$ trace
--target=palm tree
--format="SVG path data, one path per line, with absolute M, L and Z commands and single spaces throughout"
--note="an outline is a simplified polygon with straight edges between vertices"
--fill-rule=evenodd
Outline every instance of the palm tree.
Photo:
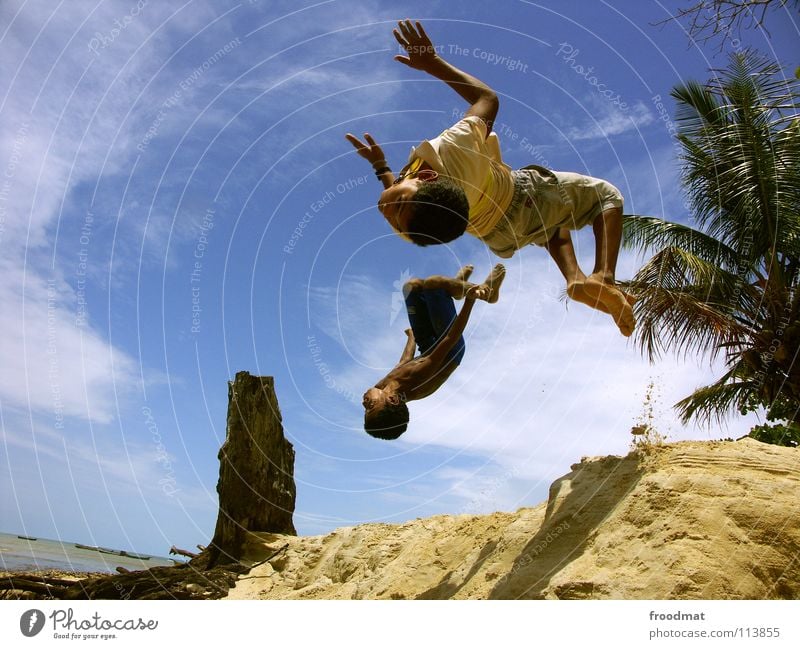
M 783 77 L 779 66 L 751 51 L 733 54 L 727 67 L 705 85 L 692 81 L 674 88 L 671 94 L 677 101 L 678 140 L 681 146 L 682 184 L 688 196 L 695 227 L 652 217 L 630 216 L 625 221 L 625 245 L 641 251 L 657 250 L 627 285 L 638 298 L 635 308 L 638 323 L 634 341 L 652 361 L 668 350 L 681 355 L 698 354 L 724 358 L 726 371 L 715 383 L 698 389 L 675 405 L 684 421 L 694 418 L 707 424 L 737 410 L 742 414 L 764 406 L 769 420 L 787 420 L 793 429 L 800 425 L 800 304 L 800 119 L 797 114 L 797 80 Z

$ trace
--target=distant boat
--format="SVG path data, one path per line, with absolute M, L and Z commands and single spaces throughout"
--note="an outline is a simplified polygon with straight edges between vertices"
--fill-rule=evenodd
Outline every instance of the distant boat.
M 120 551 L 120 555 L 126 557 L 143 560 L 148 560 L 153 557 L 126 551 L 122 550 L 124 551 Z
M 142 560 L 148 560 L 152 558 L 151 556 L 139 554 L 122 550 L 115 550 L 107 548 L 95 546 L 89 546 L 77 543 L 73 545 L 77 548 L 95 551 L 105 554 L 110 554 L 118 556 Z
M 107 548 L 101 547 L 97 547 L 96 550 L 100 552 L 105 554 L 109 554 L 120 555 L 122 551 L 119 551 Z
M 20 535 L 18 535 L 17 538 L 27 540 L 33 541 L 37 541 L 39 539 L 36 537 L 31 537 Z
M 87 550 L 98 551 L 99 549 L 98 547 L 94 546 L 89 546 L 81 544 L 75 543 L 74 546 L 79 549 L 83 549 Z

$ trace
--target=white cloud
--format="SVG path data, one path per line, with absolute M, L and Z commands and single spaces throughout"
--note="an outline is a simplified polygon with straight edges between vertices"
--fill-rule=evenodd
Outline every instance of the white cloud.
M 88 310 L 85 322 L 76 309 L 72 289 L 59 276 L 48 279 L 4 263 L 2 267 L 4 280 L 0 285 L 0 299 L 4 306 L 0 319 L 3 336 L 0 340 L 0 356 L 3 360 L 3 371 L 0 375 L 0 397 L 5 407 L 28 409 L 48 414 L 61 428 L 68 416 L 108 423 L 115 417 L 116 400 L 125 396 L 137 382 L 136 365 L 130 357 L 112 346 L 90 326 L 91 316 Z
M 507 508 L 531 503 L 525 499 L 531 489 L 541 490 L 583 455 L 626 454 L 632 440 L 630 430 L 645 414 L 645 393 L 651 380 L 656 385 L 654 412 L 656 428 L 670 439 L 714 439 L 745 434 L 753 422 L 752 418 L 733 418 L 729 430 L 705 430 L 681 425 L 671 405 L 720 374 L 720 367 L 712 369 L 697 363 L 682 363 L 669 358 L 651 367 L 629 341 L 621 336 L 610 317 L 576 303 L 565 304 L 559 300 L 563 280 L 543 249 L 525 250 L 507 264 L 508 274 L 500 301 L 494 305 L 477 302 L 466 331 L 467 353 L 461 366 L 434 396 L 410 404 L 411 419 L 408 431 L 394 444 L 403 445 L 405 452 L 423 451 L 428 446 L 450 454 L 452 464 L 468 457 L 477 462 L 474 470 L 451 467 L 447 462 L 427 488 L 434 494 L 456 496 L 466 511 L 483 510 L 500 502 Z M 387 327 L 385 305 L 389 303 L 391 287 L 374 285 L 364 278 L 349 282 L 345 277 L 338 295 L 353 313 L 370 315 L 337 322 L 335 333 L 346 340 L 352 359 L 369 358 L 389 366 L 396 361 L 402 341 L 401 332 Z M 339 376 L 352 377 L 354 389 L 378 378 L 360 362 L 352 362 L 350 367 L 341 367 Z M 319 291 L 316 297 L 329 303 L 320 313 L 335 313 L 336 291 Z M 476 277 L 487 269 L 479 268 Z
M 3 41 L 4 79 L 0 117 L 7 126 L 0 137 L 3 150 L 13 154 L 0 162 L 7 186 L 2 187 L 2 236 L 4 281 L 0 289 L 5 308 L 0 318 L 4 334 L 0 349 L 4 370 L 0 383 L 0 395 L 5 405 L 42 411 L 62 423 L 62 417 L 75 417 L 108 423 L 115 415 L 115 400 L 137 384 L 136 362 L 94 330 L 91 309 L 83 326 L 76 325 L 77 279 L 74 272 L 81 252 L 86 253 L 85 281 L 87 287 L 108 280 L 96 270 L 107 257 L 101 231 L 109 232 L 116 218 L 113 206 L 81 204 L 76 200 L 76 189 L 83 186 L 96 190 L 102 177 L 116 174 L 135 158 L 134 120 L 128 119 L 133 101 L 163 47 L 154 33 L 171 10 L 150 1 L 136 16 L 128 15 L 135 4 L 75 2 L 66 10 L 29 2 L 19 9 L 5 2 L 0 9 L 10 26 Z M 199 5 L 180 24 L 189 30 L 210 15 Z M 91 235 L 84 244 L 77 233 L 92 211 Z
M 636 131 L 654 121 L 654 117 L 651 111 L 640 101 L 630 107 L 630 111 L 620 111 L 607 104 L 591 101 L 589 104 L 591 113 L 601 115 L 581 125 L 567 130 L 566 135 L 569 140 L 607 139 L 631 131 Z

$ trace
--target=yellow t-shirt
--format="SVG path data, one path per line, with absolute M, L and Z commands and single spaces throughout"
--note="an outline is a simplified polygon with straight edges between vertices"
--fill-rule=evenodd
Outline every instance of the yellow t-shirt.
M 486 138 L 486 125 L 480 117 L 471 116 L 461 120 L 432 140 L 427 140 L 411 150 L 409 163 L 420 157 L 438 173 L 449 177 L 463 188 L 470 206 L 468 232 L 477 237 L 487 236 L 503 216 L 513 197 L 514 185 L 510 167 L 502 162 L 497 134 L 492 133 Z

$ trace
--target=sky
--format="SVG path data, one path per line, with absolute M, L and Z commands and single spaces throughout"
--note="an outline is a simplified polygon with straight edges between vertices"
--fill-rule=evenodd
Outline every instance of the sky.
M 6 2 L 0 3 L 0 273 L 0 366 L 0 531 L 155 553 L 209 542 L 217 515 L 218 450 L 225 437 L 227 383 L 239 371 L 274 376 L 286 436 L 295 448 L 296 530 L 306 536 L 367 522 L 398 522 L 439 513 L 483 513 L 535 505 L 547 498 L 548 485 L 584 456 L 625 454 L 631 445 L 630 429 L 649 416 L 667 440 L 739 437 L 759 419 L 754 415 L 709 428 L 683 427 L 671 405 L 722 372 L 707 359 L 666 357 L 651 365 L 606 315 L 563 300 L 563 280 L 544 249 L 529 246 L 507 261 L 508 276 L 497 304 L 477 303 L 467 329 L 465 360 L 443 389 L 412 405 L 409 430 L 392 443 L 365 434 L 360 395 L 394 366 L 404 346 L 405 315 L 399 288 L 408 277 L 454 273 L 464 263 L 474 263 L 478 279 L 498 261 L 479 240 L 465 236 L 445 246 L 419 249 L 394 236 L 375 208 L 381 184 L 344 138 L 344 132 L 373 133 L 396 171 L 405 163 L 410 147 L 452 125 L 468 106 L 447 85 L 392 60 L 399 51 L 390 31 L 399 18 L 420 19 L 445 58 L 495 88 L 502 102 L 496 124 L 505 161 L 513 167 L 535 164 L 606 178 L 622 190 L 626 211 L 693 223 L 681 187 L 671 88 L 689 78 L 703 81 L 735 51 L 752 45 L 793 71 L 799 59 L 797 16 L 768 15 L 767 29 L 725 34 L 709 43 L 693 42 L 678 22 L 659 24 L 684 3 L 645 0 L 464 3 L 417 1 L 397 3 L 342 0 L 226 3 L 130 1 Z M 590 231 L 575 236 L 580 263 L 591 268 L 595 245 Z M 626 251 L 619 260 L 617 278 L 631 278 L 645 258 Z

